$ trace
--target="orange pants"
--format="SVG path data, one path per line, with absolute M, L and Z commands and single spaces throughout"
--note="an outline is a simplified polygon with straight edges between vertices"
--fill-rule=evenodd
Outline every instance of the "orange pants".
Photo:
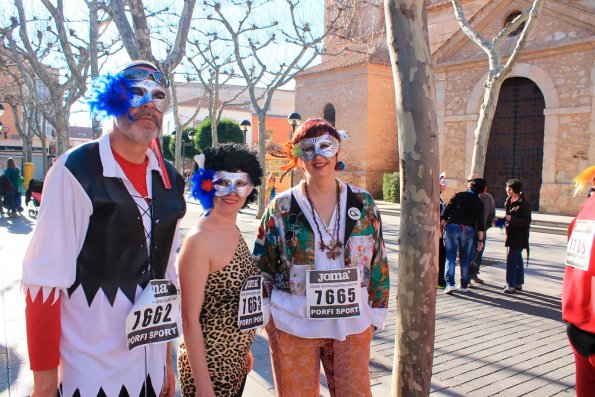
M 320 397 L 320 362 L 322 362 L 331 397 L 371 397 L 371 389 L 369 373 L 370 343 L 374 333 L 372 325 L 360 334 L 349 335 L 344 342 L 333 339 L 309 339 L 297 337 L 284 332 L 275 327 L 271 320 L 266 329 L 268 333 L 276 392 L 276 397 Z

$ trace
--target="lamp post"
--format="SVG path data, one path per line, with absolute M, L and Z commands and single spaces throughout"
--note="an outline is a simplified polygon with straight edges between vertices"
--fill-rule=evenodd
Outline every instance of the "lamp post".
M 240 128 L 243 132 L 244 136 L 244 143 L 246 146 L 247 142 L 247 133 L 251 126 L 251 124 L 249 120 L 243 120 L 240 124 Z
M 301 121 L 301 117 L 299 113 L 295 112 L 292 112 L 288 117 L 288 123 L 292 126 L 292 130 L 289 138 L 290 142 L 295 132 L 296 127 L 300 125 Z M 290 187 L 293 187 L 294 181 L 293 169 L 290 173 Z

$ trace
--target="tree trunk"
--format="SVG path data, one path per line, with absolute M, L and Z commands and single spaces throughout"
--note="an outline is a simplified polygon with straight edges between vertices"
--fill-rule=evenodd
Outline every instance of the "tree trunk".
M 212 146 L 214 146 L 218 144 L 218 138 L 217 129 L 218 125 L 216 116 L 215 115 L 214 111 L 210 110 L 209 111 L 209 115 L 211 131 L 212 142 Z
M 474 134 L 474 143 L 472 159 L 471 174 L 483 175 L 484 171 L 490 132 L 497 105 L 500 90 L 505 77 L 497 78 L 488 75 L 485 85 L 485 89 L 482 104 L 481 104 L 479 116 Z
M 429 396 L 431 382 L 435 324 L 435 307 L 438 261 L 438 233 L 439 173 L 437 127 L 435 111 L 435 96 L 431 57 L 428 41 L 426 8 L 423 0 L 384 0 L 388 43 L 395 86 L 401 180 L 401 204 L 400 243 L 398 277 L 396 337 L 391 396 Z
M 48 166 L 48 162 L 47 139 L 46 133 L 47 127 L 47 122 L 46 118 L 42 116 L 43 120 L 42 121 L 42 131 L 40 131 L 39 138 L 41 142 L 42 152 L 43 175 L 43 179 L 47 173 L 49 167 Z
M 32 154 L 33 138 L 28 133 L 23 139 L 23 158 L 24 162 L 32 162 L 32 158 L 33 158 Z
M 266 136 L 265 125 L 266 115 L 264 111 L 262 111 L 257 113 L 258 119 L 258 159 L 263 171 L 263 175 L 268 175 L 265 167 L 265 158 L 266 154 L 265 152 Z M 263 178 L 263 182 L 259 187 L 258 194 L 257 209 L 256 218 L 261 218 L 265 208 L 265 197 L 266 187 Z
M 218 106 L 217 95 L 216 89 L 217 91 L 218 80 L 215 80 L 215 84 L 210 87 L 209 98 L 209 115 L 211 130 L 212 146 L 218 145 L 218 141 L 217 126 L 218 126 L 216 112 L 216 106 Z
M 69 112 L 64 111 L 57 112 L 55 119 L 56 125 L 54 126 L 56 131 L 56 155 L 59 156 L 66 152 L 70 148 L 70 144 L 68 134 L 68 128 Z M 53 109 L 57 111 L 59 109 Z
M 173 72 L 168 75 L 171 82 L 172 109 L 174 118 L 174 122 L 176 130 L 174 146 L 174 165 L 176 169 L 179 173 L 183 175 L 184 170 L 182 170 L 183 165 L 182 156 L 184 155 L 182 146 L 182 142 L 183 134 L 181 120 L 180 122 L 177 94 L 176 88 L 174 80 L 175 76 Z
M 99 22 L 98 17 L 98 8 L 97 1 L 94 0 L 87 3 L 89 10 L 89 48 L 91 76 L 92 79 L 99 75 L 98 46 L 98 26 Z M 100 137 L 102 132 L 101 124 L 95 114 L 91 114 L 91 124 L 93 139 L 96 139 Z

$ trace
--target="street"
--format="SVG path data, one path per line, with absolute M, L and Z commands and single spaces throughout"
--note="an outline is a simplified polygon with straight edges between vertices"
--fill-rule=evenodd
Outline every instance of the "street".
M 505 253 L 502 231 L 492 228 L 488 233 L 485 262 L 480 273 L 486 284 L 465 294 L 459 293 L 449 296 L 438 290 L 435 346 L 432 385 L 432 395 L 460 395 L 477 396 L 500 395 L 517 396 L 574 395 L 574 364 L 561 319 L 560 300 L 566 237 L 559 235 L 532 232 L 530 260 L 524 291 L 511 295 L 503 294 Z M 0 218 L 1 297 L 0 312 L 0 396 L 20 397 L 29 395 L 32 387 L 32 375 L 28 368 L 24 316 L 24 300 L 20 290 L 21 262 L 35 224 L 35 219 L 24 216 L 16 219 Z M 393 359 L 396 312 L 394 304 L 388 318 L 386 329 L 377 331 L 372 344 L 372 361 L 370 367 L 374 397 L 390 396 L 390 373 Z M 254 370 L 249 376 L 245 396 L 257 396 L 273 395 L 273 383 L 268 354 L 266 333 L 258 334 L 253 349 L 256 362 Z M 399 225 L 399 216 L 394 204 L 379 201 L 391 269 L 391 303 L 396 293 Z M 238 224 L 249 246 L 253 245 L 258 224 L 254 208 L 247 208 L 239 217 Z M 189 202 L 187 214 L 182 222 L 182 235 L 186 234 L 201 214 L 200 206 Z M 323 387 L 320 395 L 328 396 L 328 391 Z

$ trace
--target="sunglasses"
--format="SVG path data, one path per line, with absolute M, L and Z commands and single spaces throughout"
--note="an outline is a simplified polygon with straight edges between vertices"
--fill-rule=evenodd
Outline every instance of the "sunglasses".
M 153 77 L 154 81 L 166 88 L 169 87 L 169 80 L 166 75 L 162 73 L 157 71 L 137 68 L 131 68 L 123 71 L 123 75 L 127 80 L 136 81 L 140 81 L 145 80 L 149 78 L 149 76 Z

